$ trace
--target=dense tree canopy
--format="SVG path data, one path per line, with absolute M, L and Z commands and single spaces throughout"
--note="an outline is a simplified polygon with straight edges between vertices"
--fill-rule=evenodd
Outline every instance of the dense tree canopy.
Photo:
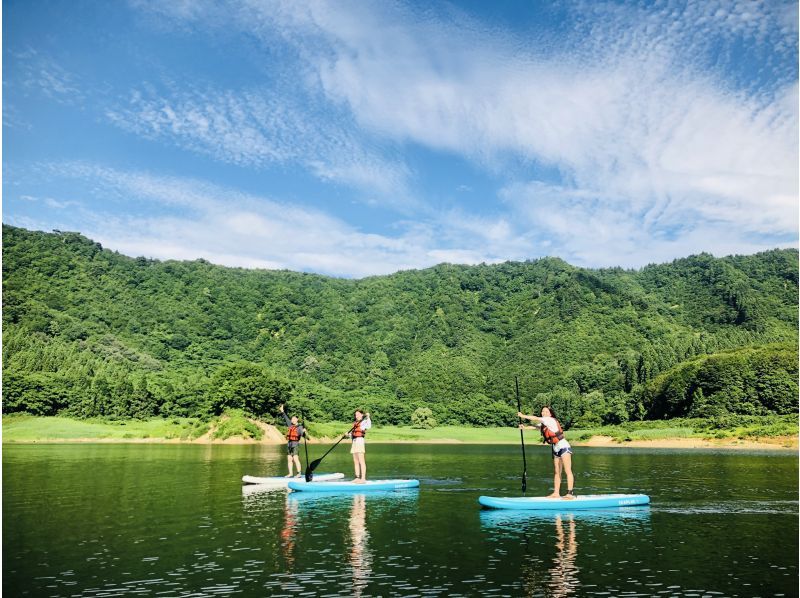
M 512 380 L 518 375 L 526 409 L 549 403 L 564 413 L 566 423 L 618 422 L 630 419 L 730 413 L 790 413 L 797 410 L 798 251 L 774 250 L 751 256 L 717 258 L 704 254 L 637 270 L 576 268 L 556 258 L 478 266 L 447 265 L 358 280 L 344 280 L 303 273 L 225 268 L 200 260 L 185 262 L 127 258 L 75 233 L 44 233 L 3 226 L 3 410 L 94 416 L 210 415 L 230 406 L 263 416 L 287 398 L 317 419 L 349 419 L 354 407 L 368 408 L 381 423 L 410 423 L 415 412 L 441 424 L 493 425 L 512 422 L 516 411 Z

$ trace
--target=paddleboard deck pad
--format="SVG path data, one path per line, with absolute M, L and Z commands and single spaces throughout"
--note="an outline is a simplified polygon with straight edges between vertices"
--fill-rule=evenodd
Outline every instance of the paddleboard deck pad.
M 650 501 L 649 496 L 642 494 L 599 494 L 597 495 L 580 495 L 573 499 L 538 497 L 500 497 L 480 496 L 478 500 L 482 507 L 493 509 L 533 510 L 558 510 L 563 511 L 640 506 L 648 505 Z
M 414 479 L 370 480 L 363 483 L 345 482 L 339 482 L 335 481 L 322 484 L 308 483 L 303 480 L 298 480 L 294 479 L 289 481 L 288 487 L 292 490 L 296 491 L 315 492 L 351 492 L 356 493 L 376 491 L 389 491 L 415 488 L 419 487 L 419 481 Z
M 289 482 L 293 480 L 304 481 L 304 477 L 290 478 L 284 476 L 264 477 L 259 477 L 246 475 L 242 477 L 242 482 L 245 484 L 269 485 L 279 487 L 287 487 Z M 311 483 L 324 482 L 343 479 L 345 477 L 343 473 L 320 473 L 314 475 Z

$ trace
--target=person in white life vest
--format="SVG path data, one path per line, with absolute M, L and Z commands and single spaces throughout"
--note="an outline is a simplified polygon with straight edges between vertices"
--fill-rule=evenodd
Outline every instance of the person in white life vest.
M 349 435 L 352 439 L 351 453 L 353 457 L 355 476 L 353 482 L 358 483 L 362 483 L 366 482 L 365 443 L 365 439 L 366 431 L 371 428 L 371 423 L 370 414 L 359 409 L 354 412 L 354 425 Z
M 298 477 L 302 475 L 302 469 L 299 456 L 299 447 L 301 438 L 305 436 L 306 432 L 304 426 L 300 425 L 297 416 L 288 417 L 284 410 L 284 405 L 280 404 L 279 410 L 288 428 L 286 436 L 287 440 L 287 453 L 288 475 L 284 477 Z M 294 466 L 296 466 L 297 473 L 293 475 Z
M 563 498 L 568 499 L 574 499 L 574 479 L 571 467 L 572 448 L 566 439 L 552 407 L 546 406 L 541 409 L 541 417 L 524 414 L 518 411 L 518 418 L 536 422 L 535 426 L 526 426 L 519 424 L 520 429 L 539 429 L 545 442 L 552 446 L 552 454 L 554 466 L 554 492 L 547 498 L 560 498 L 561 473 L 563 469 L 567 480 L 567 493 Z

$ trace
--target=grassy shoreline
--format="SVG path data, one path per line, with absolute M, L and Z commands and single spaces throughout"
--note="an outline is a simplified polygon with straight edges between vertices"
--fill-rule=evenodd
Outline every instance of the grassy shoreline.
M 137 420 L 79 420 L 61 417 L 41 417 L 22 415 L 2 416 L 2 443 L 80 442 L 210 442 L 279 444 L 284 442 L 282 432 L 263 422 L 250 421 L 233 412 L 208 423 L 192 418 Z M 567 437 L 576 446 L 609 446 L 734 447 L 738 446 L 795 449 L 798 445 L 798 424 L 796 416 L 740 417 L 727 416 L 723 418 L 632 422 L 620 425 L 568 430 Z M 377 426 L 368 433 L 371 443 L 436 443 L 515 444 L 519 442 L 519 432 L 515 427 L 495 428 L 474 428 L 463 426 L 442 426 L 432 429 L 417 429 L 406 426 Z M 327 443 L 341 436 L 350 427 L 346 422 L 309 424 L 312 442 Z M 537 432 L 525 431 L 525 439 L 533 446 L 540 440 Z

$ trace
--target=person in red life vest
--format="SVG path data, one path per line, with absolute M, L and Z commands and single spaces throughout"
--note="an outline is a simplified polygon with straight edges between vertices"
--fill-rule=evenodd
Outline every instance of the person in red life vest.
M 353 482 L 357 483 L 362 483 L 366 482 L 365 443 L 365 439 L 366 431 L 371 428 L 371 421 L 369 412 L 365 414 L 361 409 L 354 411 L 355 423 L 349 435 L 352 439 L 351 453 L 353 456 L 355 475 Z
M 520 429 L 539 429 L 545 442 L 551 446 L 554 466 L 554 492 L 547 497 L 559 498 L 562 473 L 563 469 L 567 479 L 567 493 L 563 498 L 568 499 L 574 499 L 574 479 L 571 467 L 572 448 L 566 439 L 552 407 L 546 406 L 542 408 L 541 417 L 518 412 L 518 418 L 536 422 L 535 426 L 529 426 L 519 425 Z
M 301 438 L 306 435 L 305 427 L 299 424 L 297 416 L 288 417 L 284 410 L 284 405 L 280 404 L 279 410 L 288 428 L 287 435 L 287 453 L 288 475 L 284 477 L 298 477 L 302 475 L 302 470 L 299 455 L 299 447 Z M 296 465 L 297 474 L 292 474 Z

